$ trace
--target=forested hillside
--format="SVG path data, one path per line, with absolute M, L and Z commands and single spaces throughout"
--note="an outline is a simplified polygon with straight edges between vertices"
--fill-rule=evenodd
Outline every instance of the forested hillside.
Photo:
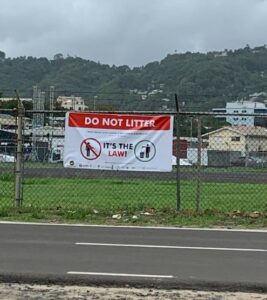
M 144 107 L 149 100 L 158 103 L 158 107 L 169 108 L 173 98 L 173 94 L 177 93 L 183 109 L 194 110 L 208 109 L 221 106 L 227 101 L 231 101 L 248 98 L 250 94 L 257 92 L 267 92 L 267 51 L 266 46 L 252 48 L 248 46 L 243 49 L 233 50 L 227 50 L 220 52 L 211 52 L 206 54 L 196 53 L 172 54 L 160 61 L 152 62 L 144 66 L 131 68 L 127 66 L 111 66 L 76 57 L 65 57 L 61 54 L 55 55 L 53 59 L 29 57 L 7 58 L 5 53 L 0 51 L 0 91 L 3 97 L 7 97 L 10 90 L 18 89 L 21 96 L 32 97 L 32 86 L 37 85 L 42 89 L 49 90 L 49 86 L 54 86 L 57 94 L 81 95 L 87 101 L 97 98 L 98 102 L 104 99 L 128 103 L 128 107 L 132 107 L 129 103 L 140 101 Z

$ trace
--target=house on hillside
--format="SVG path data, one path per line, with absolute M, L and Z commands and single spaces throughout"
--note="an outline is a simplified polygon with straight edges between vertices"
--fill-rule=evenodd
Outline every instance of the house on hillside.
M 69 96 L 71 97 L 63 96 L 59 96 L 57 99 L 57 103 L 64 109 L 76 111 L 84 111 L 89 108 L 86 106 L 83 98 L 81 97 Z
M 227 126 L 203 135 L 202 134 L 202 138 L 208 142 L 208 165 L 217 166 L 226 166 L 231 164 L 231 162 L 241 156 L 252 156 L 261 157 L 267 155 L 267 129 L 262 127 L 256 126 Z

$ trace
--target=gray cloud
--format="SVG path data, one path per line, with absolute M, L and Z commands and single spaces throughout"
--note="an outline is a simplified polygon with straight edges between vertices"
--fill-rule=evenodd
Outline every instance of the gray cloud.
M 261 0 L 105 0 L 11 0 L 1 0 L 0 21 L 0 50 L 5 51 L 8 56 L 45 56 L 51 58 L 57 53 L 68 54 L 106 63 L 119 65 L 126 64 L 133 66 L 140 65 L 156 60 L 161 60 L 169 53 L 191 51 L 205 51 L 239 48 L 249 44 L 253 46 L 266 44 L 267 12 L 267 0 Z

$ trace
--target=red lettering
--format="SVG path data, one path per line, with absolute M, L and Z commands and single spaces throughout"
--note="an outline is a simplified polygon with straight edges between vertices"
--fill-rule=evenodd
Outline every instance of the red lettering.
M 69 115 L 68 126 L 72 127 L 89 128 L 107 129 L 130 130 L 154 130 L 152 131 L 161 130 L 169 130 L 171 127 L 171 117 L 159 115 L 155 116 L 143 115 L 125 115 L 107 114 L 103 114 L 70 112 Z
M 127 151 L 120 150 L 116 150 L 114 151 L 108 151 L 108 156 L 117 157 L 127 157 Z

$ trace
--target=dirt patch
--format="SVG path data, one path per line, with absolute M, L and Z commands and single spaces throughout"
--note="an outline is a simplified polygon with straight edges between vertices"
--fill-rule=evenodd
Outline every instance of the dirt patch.
M 157 300 L 175 300 L 179 299 L 218 300 L 267 300 L 267 294 L 248 293 L 218 292 L 210 292 L 183 290 L 167 290 L 147 289 L 125 288 L 117 288 L 91 287 L 48 285 L 13 284 L 0 284 L 0 300 L 39 300 L 43 299 L 50 300 L 55 299 L 64 300 L 68 299 L 77 300 L 87 299 L 98 300 L 109 300 L 113 299 L 120 300 L 136 300 L 140 299 Z

